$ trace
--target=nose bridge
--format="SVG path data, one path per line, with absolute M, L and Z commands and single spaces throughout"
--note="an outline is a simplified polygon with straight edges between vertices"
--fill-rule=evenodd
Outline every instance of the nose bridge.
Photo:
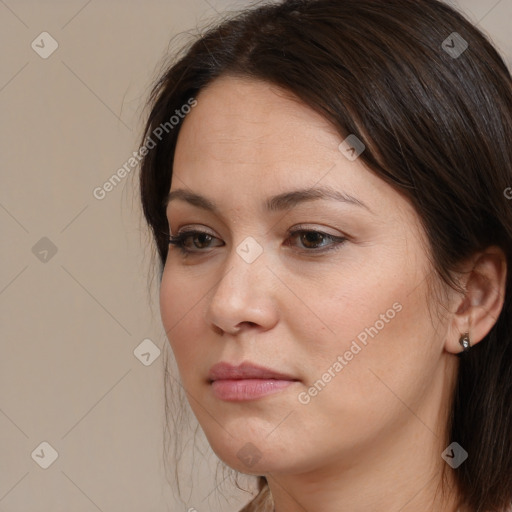
M 215 286 L 210 297 L 208 309 L 209 321 L 226 331 L 230 331 L 242 322 L 247 322 L 261 324 L 266 324 L 272 316 L 272 300 L 271 287 L 267 281 L 273 278 L 272 274 L 266 267 L 266 259 L 262 245 L 251 237 L 247 237 L 237 245 L 233 247 L 225 263 L 225 270 Z
M 254 296 L 258 288 L 257 284 L 262 282 L 265 278 L 264 274 L 269 273 L 265 266 L 265 259 L 263 255 L 263 248 L 258 244 L 261 249 L 260 253 L 256 255 L 256 247 L 253 242 L 245 240 L 234 247 L 226 260 L 225 271 L 223 275 L 214 290 L 212 300 L 219 297 L 225 300 L 225 294 L 229 298 L 234 298 L 238 302 L 246 297 Z

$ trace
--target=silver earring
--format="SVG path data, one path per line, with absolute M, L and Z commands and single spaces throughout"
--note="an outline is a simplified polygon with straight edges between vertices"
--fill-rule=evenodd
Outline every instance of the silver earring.
M 468 352 L 471 347 L 470 339 L 469 337 L 469 333 L 466 333 L 460 336 L 459 342 L 463 349 L 463 352 Z

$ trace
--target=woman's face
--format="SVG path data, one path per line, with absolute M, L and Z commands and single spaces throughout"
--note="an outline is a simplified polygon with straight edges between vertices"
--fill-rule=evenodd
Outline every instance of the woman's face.
M 418 441 L 435 435 L 441 404 L 449 395 L 444 346 L 447 323 L 428 309 L 427 284 L 432 271 L 426 252 L 426 240 L 415 211 L 401 195 L 366 168 L 354 152 L 339 147 L 343 140 L 321 116 L 267 83 L 223 76 L 199 94 L 198 102 L 183 122 L 176 149 L 171 193 L 179 190 L 205 198 L 200 202 L 176 193 L 166 209 L 173 237 L 185 231 L 201 231 L 183 239 L 185 253 L 171 244 L 163 274 L 160 299 L 162 319 L 192 408 L 216 454 L 227 463 L 242 472 L 256 474 L 310 471 L 331 465 L 349 466 L 405 430 Z M 253 370 L 210 373 L 219 362 L 234 366 L 246 363 L 269 369 L 270 373 Z

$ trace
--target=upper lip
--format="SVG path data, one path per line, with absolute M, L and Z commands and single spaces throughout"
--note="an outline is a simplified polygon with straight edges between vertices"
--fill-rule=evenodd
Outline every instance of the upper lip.
M 248 362 L 244 362 L 241 364 L 236 366 L 225 362 L 221 362 L 214 365 L 210 370 L 208 375 L 208 379 L 210 382 L 218 380 L 239 379 L 266 379 L 287 380 L 296 381 L 297 379 L 290 375 Z

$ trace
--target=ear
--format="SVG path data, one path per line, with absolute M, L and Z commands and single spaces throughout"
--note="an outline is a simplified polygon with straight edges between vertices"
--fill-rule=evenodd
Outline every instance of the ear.
M 457 294 L 457 298 L 454 302 L 453 315 L 450 327 L 447 334 L 445 349 L 452 353 L 459 353 L 463 351 L 459 339 L 464 334 L 468 332 L 471 346 L 475 345 L 487 335 L 495 324 L 503 308 L 506 285 L 507 269 L 506 257 L 502 249 L 496 246 L 491 246 L 483 251 L 477 253 L 465 263 L 461 273 L 460 283 L 466 291 L 463 295 Z

